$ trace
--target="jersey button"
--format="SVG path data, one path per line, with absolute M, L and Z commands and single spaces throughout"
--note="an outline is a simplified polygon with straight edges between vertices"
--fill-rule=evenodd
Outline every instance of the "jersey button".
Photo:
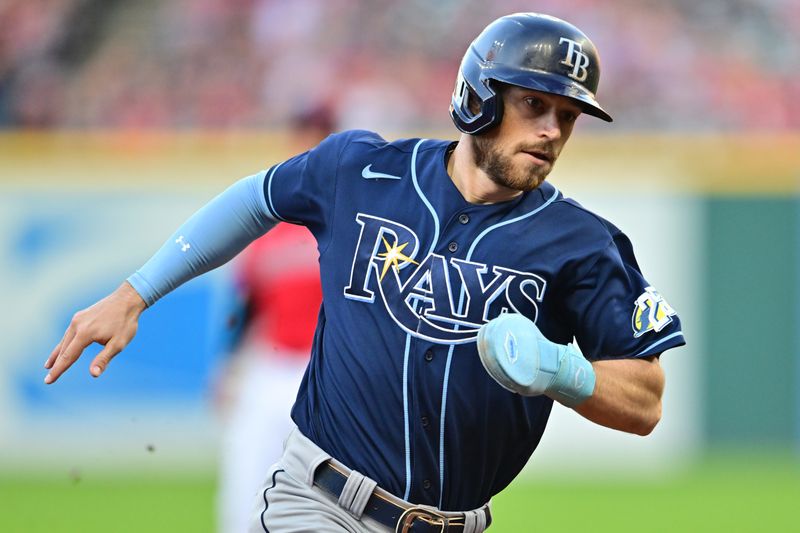
M 452 242 L 448 244 L 448 249 L 451 253 L 455 253 L 458 249 L 458 245 L 456 242 Z
M 424 480 L 423 481 L 423 487 L 425 490 L 429 490 L 431 488 L 431 484 L 430 480 L 426 479 Z
M 425 352 L 424 357 L 427 362 L 431 362 L 433 359 L 434 355 L 433 351 L 429 349 Z
M 468 223 L 470 219 L 468 214 L 464 213 L 463 213 L 459 215 L 458 219 L 461 224 L 466 224 Z
M 427 428 L 429 425 L 429 421 L 428 417 L 424 416 L 422 417 L 421 418 L 421 423 L 424 428 Z

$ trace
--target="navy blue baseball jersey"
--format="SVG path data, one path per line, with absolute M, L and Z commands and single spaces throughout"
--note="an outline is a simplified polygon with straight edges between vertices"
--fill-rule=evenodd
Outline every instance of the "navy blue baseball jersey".
M 524 397 L 505 390 L 484 372 L 475 344 L 478 327 L 503 312 L 516 312 L 531 318 L 549 340 L 563 344 L 575 341 L 589 360 L 645 357 L 685 343 L 677 314 L 641 274 L 628 239 L 618 228 L 567 198 L 548 182 L 507 202 L 483 205 L 468 204 L 445 171 L 449 141 L 416 139 L 388 142 L 372 132 L 354 131 L 332 135 L 313 150 L 270 168 L 263 187 L 270 212 L 279 220 L 308 226 L 318 242 L 323 297 L 312 357 L 291 415 L 302 432 L 334 457 L 378 482 L 382 487 L 411 502 L 452 510 L 476 509 L 508 485 L 521 470 L 540 441 L 553 404 L 547 396 Z

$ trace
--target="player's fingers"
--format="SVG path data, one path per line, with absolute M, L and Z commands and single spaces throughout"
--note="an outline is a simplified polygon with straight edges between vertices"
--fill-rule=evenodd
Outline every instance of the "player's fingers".
M 79 358 L 83 351 L 93 340 L 89 337 L 84 337 L 81 333 L 77 333 L 67 342 L 63 343 L 62 349 L 52 364 L 50 369 L 44 380 L 45 384 L 50 384 L 56 381 L 64 371 L 65 371 Z
M 90 366 L 90 372 L 93 377 L 99 377 L 105 370 L 113 357 L 114 357 L 124 349 L 124 344 L 115 339 L 111 339 L 93 360 Z
M 46 369 L 50 369 L 52 366 L 60 351 L 60 349 L 63 343 L 63 338 L 56 346 L 52 351 L 46 360 L 44 367 Z
M 74 329 L 72 324 L 70 324 L 59 342 L 51 352 L 48 358 L 45 363 L 44 368 L 49 370 L 53 365 L 56 359 L 61 352 L 62 351 L 62 347 L 66 346 L 75 334 Z

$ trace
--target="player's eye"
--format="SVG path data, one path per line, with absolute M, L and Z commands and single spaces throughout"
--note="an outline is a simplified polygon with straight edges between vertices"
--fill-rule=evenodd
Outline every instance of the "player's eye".
M 540 98 L 533 96 L 529 96 L 524 99 L 527 106 L 536 111 L 541 111 L 544 107 L 544 102 Z
M 570 124 L 575 122 L 579 115 L 579 113 L 577 112 L 564 110 L 559 114 L 560 120 L 564 123 Z

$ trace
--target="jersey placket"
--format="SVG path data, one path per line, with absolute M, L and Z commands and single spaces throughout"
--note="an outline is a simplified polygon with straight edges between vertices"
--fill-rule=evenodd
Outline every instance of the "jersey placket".
M 453 346 L 449 344 L 433 343 L 414 338 L 411 342 L 409 364 L 409 389 L 411 401 L 409 407 L 412 469 L 410 497 L 411 501 L 433 501 L 442 502 L 447 441 L 443 438 L 446 431 L 446 409 L 449 368 L 453 357 Z M 478 221 L 484 217 L 473 212 L 482 208 L 469 206 L 455 212 L 444 227 L 437 246 L 434 252 L 445 258 L 448 267 L 450 298 L 452 307 L 447 314 L 453 316 L 461 313 L 465 304 L 459 277 L 452 267 L 451 259 L 465 259 L 472 241 L 482 229 Z M 432 279 L 431 284 L 443 287 L 446 280 Z M 428 307 L 418 306 L 418 316 L 422 317 Z M 418 325 L 423 324 L 420 317 Z

